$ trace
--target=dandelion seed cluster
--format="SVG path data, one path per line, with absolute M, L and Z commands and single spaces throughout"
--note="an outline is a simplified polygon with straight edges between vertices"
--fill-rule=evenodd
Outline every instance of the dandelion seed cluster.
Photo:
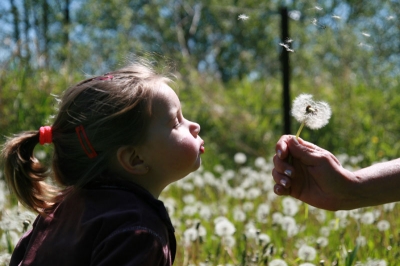
M 292 115 L 298 122 L 302 123 L 309 128 L 314 130 L 319 129 L 323 127 L 328 123 L 331 116 L 331 110 L 329 105 L 325 102 L 320 102 L 322 101 L 317 102 L 313 100 L 313 96 L 309 94 L 301 94 L 293 100 L 292 112 L 291 110 Z

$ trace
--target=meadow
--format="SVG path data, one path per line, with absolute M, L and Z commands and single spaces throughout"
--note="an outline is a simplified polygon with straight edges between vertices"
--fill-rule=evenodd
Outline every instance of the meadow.
M 234 167 L 226 168 L 222 165 L 214 165 L 210 171 L 202 168 L 170 186 L 161 195 L 173 223 L 178 246 L 175 265 L 197 265 L 201 266 L 222 265 L 267 265 L 274 266 L 297 265 L 305 266 L 320 265 L 342 265 L 375 266 L 396 265 L 400 255 L 400 236 L 393 231 L 400 226 L 398 217 L 399 205 L 395 203 L 347 211 L 332 212 L 314 208 L 290 197 L 279 197 L 274 194 L 271 172 L 273 167 L 271 158 L 258 157 L 251 164 L 245 153 L 239 152 L 231 159 Z M 0 207 L 2 211 L 0 219 L 0 265 L 6 265 L 12 251 L 20 236 L 31 227 L 35 214 L 14 203 L 3 181 L 0 180 Z M 343 154 L 338 156 L 344 166 L 349 169 L 355 169 L 362 158 L 361 156 L 348 156 Z M 37 157 L 45 159 L 46 153 L 38 151 Z

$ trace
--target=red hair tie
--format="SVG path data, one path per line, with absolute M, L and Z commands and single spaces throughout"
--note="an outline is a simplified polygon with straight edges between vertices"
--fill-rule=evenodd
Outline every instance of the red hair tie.
M 75 128 L 77 134 L 81 145 L 84 151 L 90 159 L 91 158 L 95 158 L 97 155 L 97 154 L 90 142 L 88 138 L 84 129 L 83 125 L 80 125 Z
M 44 127 L 40 127 L 39 132 L 39 142 L 42 146 L 43 145 L 47 143 L 52 143 L 52 128 L 49 126 L 42 126 Z

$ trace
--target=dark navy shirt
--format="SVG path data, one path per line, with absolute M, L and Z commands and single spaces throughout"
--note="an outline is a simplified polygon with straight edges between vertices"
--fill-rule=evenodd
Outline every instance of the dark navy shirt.
M 176 249 L 176 242 L 172 224 L 163 203 L 155 198 L 146 190 L 132 182 L 108 179 L 108 181 L 97 181 L 83 188 L 70 193 L 49 216 L 38 216 L 33 225 L 33 229 L 27 232 L 18 243 L 12 255 L 10 266 L 23 265 L 66 265 L 70 266 L 89 265 L 103 266 L 108 265 L 173 265 Z

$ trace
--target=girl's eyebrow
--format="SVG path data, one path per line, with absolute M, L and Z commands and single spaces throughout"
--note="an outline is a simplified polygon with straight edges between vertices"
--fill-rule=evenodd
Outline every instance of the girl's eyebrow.
M 178 117 L 180 112 L 180 108 L 174 108 L 172 109 L 172 110 L 168 112 L 168 124 L 174 120 Z M 175 111 L 174 109 L 175 109 L 177 110 Z

